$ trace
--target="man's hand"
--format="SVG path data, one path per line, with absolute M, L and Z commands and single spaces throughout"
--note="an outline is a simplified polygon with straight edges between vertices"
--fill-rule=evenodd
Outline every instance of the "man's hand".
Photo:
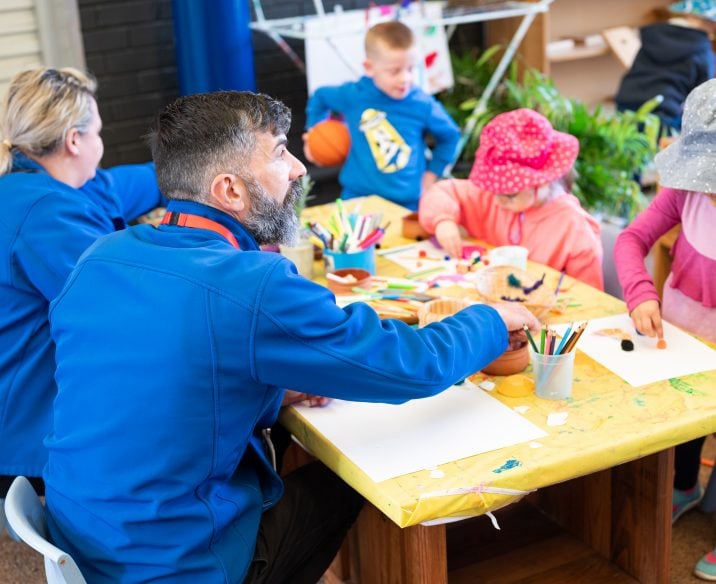
M 528 329 L 536 333 L 539 331 L 541 326 L 539 320 L 527 309 L 523 306 L 517 303 L 500 303 L 491 305 L 501 316 L 512 338 L 513 334 L 521 338 L 526 341 L 526 335 L 522 326 L 527 325 Z
M 663 338 L 663 329 L 659 303 L 655 300 L 647 300 L 634 308 L 630 315 L 637 331 L 650 337 L 654 337 Z
M 288 389 L 286 388 L 282 402 L 282 406 L 286 406 L 295 403 L 303 401 L 308 401 L 308 405 L 311 407 L 322 407 L 328 404 L 331 400 L 331 398 L 309 394 Z
M 450 256 L 461 259 L 462 255 L 462 239 L 458 225 L 452 220 L 446 219 L 438 223 L 435 230 L 435 236 L 441 246 Z

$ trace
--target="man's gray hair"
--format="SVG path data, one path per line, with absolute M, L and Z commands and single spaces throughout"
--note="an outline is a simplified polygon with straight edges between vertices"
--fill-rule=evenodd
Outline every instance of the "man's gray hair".
M 155 165 L 159 186 L 164 195 L 172 199 L 182 199 L 206 202 L 212 180 L 218 173 L 232 173 L 244 177 L 250 174 L 248 163 L 258 133 L 269 132 L 275 136 L 288 133 L 291 120 L 290 110 L 281 102 L 265 95 L 249 92 L 224 91 L 212 93 L 190 95 L 178 99 L 166 107 L 157 117 L 148 135 L 148 139 Z

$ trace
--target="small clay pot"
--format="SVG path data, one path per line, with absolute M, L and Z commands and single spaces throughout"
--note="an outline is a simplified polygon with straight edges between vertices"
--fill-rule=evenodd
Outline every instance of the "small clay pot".
M 371 274 L 366 270 L 359 268 L 344 268 L 333 271 L 334 275 L 342 278 L 352 276 L 356 280 L 350 283 L 341 283 L 327 278 L 327 287 L 336 294 L 353 294 L 352 289 L 356 287 L 367 288 L 371 285 Z
M 417 211 L 406 215 L 402 219 L 402 234 L 406 239 L 425 240 L 430 238 L 430 234 L 422 228 L 419 222 Z
M 483 372 L 489 375 L 497 375 L 501 376 L 510 375 L 523 371 L 529 363 L 530 358 L 527 343 L 520 348 L 506 352 L 482 369 Z

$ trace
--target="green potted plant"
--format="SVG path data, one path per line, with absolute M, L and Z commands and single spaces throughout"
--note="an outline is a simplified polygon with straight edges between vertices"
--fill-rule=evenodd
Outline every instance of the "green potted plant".
M 565 97 L 558 92 L 551 80 L 539 71 L 528 69 L 519 79 L 516 64 L 512 64 L 483 111 L 474 112 L 480 96 L 496 66 L 496 57 L 501 47 L 495 45 L 478 56 L 474 53 L 452 56 L 455 78 L 455 89 L 440 95 L 441 101 L 462 127 L 474 122 L 474 128 L 461 155 L 456 173 L 470 168 L 482 129 L 496 114 L 523 107 L 534 109 L 546 116 L 556 129 L 574 135 L 580 142 L 580 153 L 575 165 L 578 176 L 574 185 L 573 192 L 587 210 L 596 214 L 621 217 L 629 221 L 645 206 L 645 199 L 639 184 L 635 179 L 650 162 L 657 149 L 659 121 L 651 112 L 659 103 L 658 98 L 646 103 L 636 112 L 607 112 L 600 106 L 591 109 L 579 100 Z

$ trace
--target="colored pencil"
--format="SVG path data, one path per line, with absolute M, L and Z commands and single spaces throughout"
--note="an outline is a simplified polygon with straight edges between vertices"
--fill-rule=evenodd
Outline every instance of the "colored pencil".
M 555 354 L 561 354 L 561 352 L 568 339 L 570 334 L 573 327 L 573 323 L 570 323 L 569 327 L 567 329 L 561 339 L 554 353 Z
M 569 352 L 574 349 L 577 342 L 583 333 L 586 327 L 587 323 L 585 322 L 580 325 L 573 333 L 563 348 L 560 354 L 564 354 Z
M 566 273 L 565 271 L 562 271 L 560 276 L 556 287 L 554 293 L 555 296 L 559 295 L 558 294 Z
M 527 338 L 533 349 L 535 353 L 539 352 L 533 337 L 532 336 L 526 324 L 524 324 L 523 327 L 524 331 L 526 332 Z

